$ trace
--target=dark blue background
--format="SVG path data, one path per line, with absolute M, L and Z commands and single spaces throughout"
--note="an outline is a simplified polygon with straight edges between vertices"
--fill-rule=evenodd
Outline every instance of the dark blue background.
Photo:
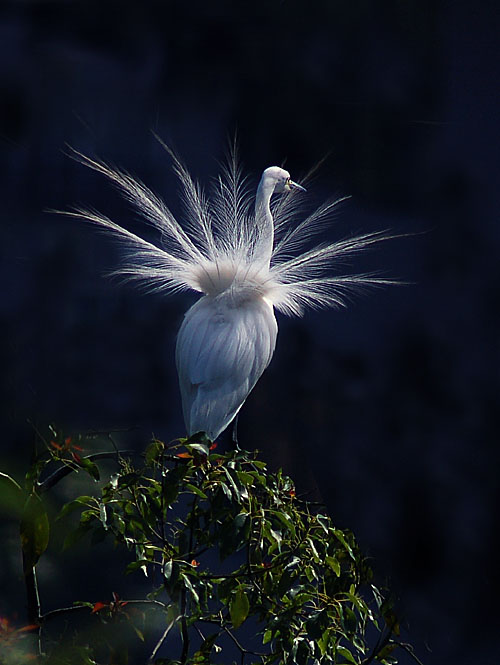
M 282 465 L 302 489 L 323 497 L 335 522 L 353 529 L 382 579 L 387 578 L 398 594 L 408 638 L 424 663 L 444 665 L 499 663 L 498 629 L 499 375 L 499 93 L 498 56 L 499 12 L 495 3 L 429 1 L 200 2 L 4 2 L 0 9 L 0 176 L 2 211 L 0 338 L 2 432 L 6 454 L 28 449 L 32 434 L 26 420 L 61 423 L 71 429 L 139 426 L 134 439 L 143 443 L 153 433 L 168 440 L 184 433 L 173 357 L 176 331 L 192 297 L 146 297 L 102 277 L 118 263 L 119 250 L 93 230 L 42 210 L 80 203 L 93 206 L 130 228 L 139 229 L 135 217 L 105 181 L 63 155 L 65 143 L 120 165 L 141 178 L 179 212 L 177 187 L 169 170 L 169 160 L 149 131 L 154 128 L 205 184 L 216 174 L 229 138 L 237 131 L 245 169 L 257 183 L 262 168 L 283 161 L 296 180 L 328 153 L 307 195 L 315 204 L 336 193 L 354 195 L 326 235 L 332 238 L 384 228 L 416 236 L 394 241 L 354 263 L 353 270 L 379 268 L 412 284 L 373 292 L 345 311 L 309 313 L 300 321 L 278 317 L 280 330 L 275 358 L 242 411 L 239 440 L 244 447 L 258 447 L 275 468 Z

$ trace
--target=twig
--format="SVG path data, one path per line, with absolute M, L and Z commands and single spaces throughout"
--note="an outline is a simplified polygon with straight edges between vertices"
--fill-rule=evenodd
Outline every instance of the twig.
M 412 659 L 419 665 L 424 665 L 422 661 L 418 658 L 414 652 L 413 647 L 409 644 L 394 640 L 395 645 L 396 644 L 409 654 Z
M 181 629 L 182 647 L 180 663 L 183 665 L 187 662 L 189 647 L 189 635 L 187 626 L 187 622 L 185 613 L 186 607 L 186 589 L 184 588 L 181 592 Z
M 34 566 L 27 569 L 24 574 L 27 599 L 27 608 L 28 622 L 31 624 L 40 624 L 40 604 L 36 574 L 36 570 Z M 23 552 L 23 567 L 25 563 L 25 556 Z
M 189 634 L 187 626 L 186 614 L 187 598 L 186 588 L 184 587 L 181 592 L 181 632 L 182 644 L 181 663 L 184 664 L 187 660 L 189 648 Z M 190 525 L 190 531 L 188 548 L 188 552 L 192 551 L 193 544 L 195 511 L 198 499 L 198 497 L 195 497 L 192 503 Z
M 111 434 L 124 433 L 138 430 L 141 428 L 137 425 L 132 426 L 107 430 L 95 430 L 91 429 L 83 433 L 83 436 L 88 438 L 100 436 L 104 435 L 108 436 Z
M 38 490 L 40 494 L 49 490 L 63 478 L 79 468 L 65 465 L 56 470 L 42 482 L 38 482 Z M 99 459 L 114 459 L 121 454 L 124 453 L 130 454 L 136 452 L 131 450 L 126 450 L 122 451 L 114 451 L 94 453 L 84 457 L 83 459 L 87 459 L 91 461 Z
M 167 626 L 165 630 L 155 646 L 148 660 L 148 664 L 153 663 L 154 660 L 158 651 L 161 647 L 168 635 L 171 629 L 180 617 L 171 620 Z
M 269 654 L 258 652 L 252 651 L 245 648 L 241 644 L 237 639 L 226 626 L 223 626 L 223 629 L 233 641 L 242 654 L 247 654 L 262 657 L 268 656 Z
M 387 645 L 392 635 L 392 631 L 388 631 L 384 638 L 382 638 L 382 633 L 379 634 L 377 641 L 370 654 L 367 658 L 362 661 L 362 665 L 367 665 L 373 661 L 384 647 Z
M 78 611 L 91 609 L 86 605 L 76 605 L 68 607 L 55 609 L 46 613 L 39 618 L 40 623 L 44 623 L 55 618 Z M 129 600 L 124 602 L 129 605 L 155 605 L 165 609 L 168 607 L 160 601 L 154 600 Z

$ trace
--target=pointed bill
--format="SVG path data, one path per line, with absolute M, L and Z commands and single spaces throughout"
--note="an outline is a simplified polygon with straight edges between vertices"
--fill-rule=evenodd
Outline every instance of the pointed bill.
M 288 184 L 291 190 L 292 189 L 298 190 L 304 192 L 308 191 L 301 185 L 295 182 L 290 180 L 288 183 Z

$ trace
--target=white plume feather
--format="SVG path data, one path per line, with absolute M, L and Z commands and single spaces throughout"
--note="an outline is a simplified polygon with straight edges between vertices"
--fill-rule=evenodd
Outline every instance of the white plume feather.
M 228 165 L 216 182 L 211 198 L 207 198 L 176 155 L 159 139 L 172 158 L 174 170 L 182 185 L 185 219 L 181 225 L 166 205 L 143 184 L 125 172 L 72 150 L 72 156 L 79 162 L 104 175 L 117 186 L 140 214 L 159 234 L 158 243 L 152 243 L 129 231 L 98 212 L 77 208 L 66 214 L 89 222 L 110 233 L 125 246 L 126 262 L 116 273 L 141 283 L 150 291 L 191 290 L 203 294 L 186 314 L 177 337 L 176 358 L 186 428 L 189 436 L 202 429 L 214 440 L 236 416 L 249 393 L 271 360 L 276 343 L 277 329 L 274 307 L 287 315 L 301 315 L 306 307 L 343 307 L 355 291 L 392 282 L 372 274 L 331 275 L 332 267 L 340 265 L 349 257 L 391 236 L 384 232 L 369 233 L 303 250 L 333 215 L 342 199 L 325 203 L 312 213 L 302 218 L 296 194 L 303 187 L 292 181 L 288 172 L 278 167 L 267 167 L 260 180 L 254 204 L 233 148 Z M 274 192 L 282 195 L 270 200 Z
M 73 158 L 111 180 L 131 203 L 145 221 L 159 231 L 158 244 L 150 243 L 96 211 L 77 208 L 64 214 L 90 222 L 109 232 L 125 245 L 126 261 L 115 273 L 140 282 L 149 291 L 169 291 L 190 290 L 216 297 L 229 292 L 236 298 L 249 298 L 252 293 L 265 298 L 277 309 L 287 315 L 301 315 L 305 307 L 343 307 L 355 291 L 396 282 L 370 274 L 331 276 L 331 269 L 353 255 L 393 236 L 385 232 L 367 233 L 299 252 L 318 233 L 337 211 L 337 207 L 346 197 L 325 203 L 312 213 L 301 219 L 296 192 L 285 192 L 271 207 L 274 220 L 275 239 L 270 265 L 259 254 L 259 241 L 266 230 L 264 220 L 255 213 L 246 180 L 242 174 L 234 151 L 213 189 L 213 195 L 209 200 L 175 154 L 160 140 L 173 159 L 174 170 L 182 186 L 186 217 L 182 224 L 178 222 L 164 202 L 142 183 L 125 172 L 71 148 Z

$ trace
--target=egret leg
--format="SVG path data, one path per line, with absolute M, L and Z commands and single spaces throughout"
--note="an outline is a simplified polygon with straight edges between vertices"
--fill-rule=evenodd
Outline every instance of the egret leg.
M 236 415 L 233 420 L 232 433 L 232 440 L 234 444 L 237 451 L 239 451 L 240 450 L 238 442 L 237 430 L 237 426 L 239 414 L 236 414 Z

